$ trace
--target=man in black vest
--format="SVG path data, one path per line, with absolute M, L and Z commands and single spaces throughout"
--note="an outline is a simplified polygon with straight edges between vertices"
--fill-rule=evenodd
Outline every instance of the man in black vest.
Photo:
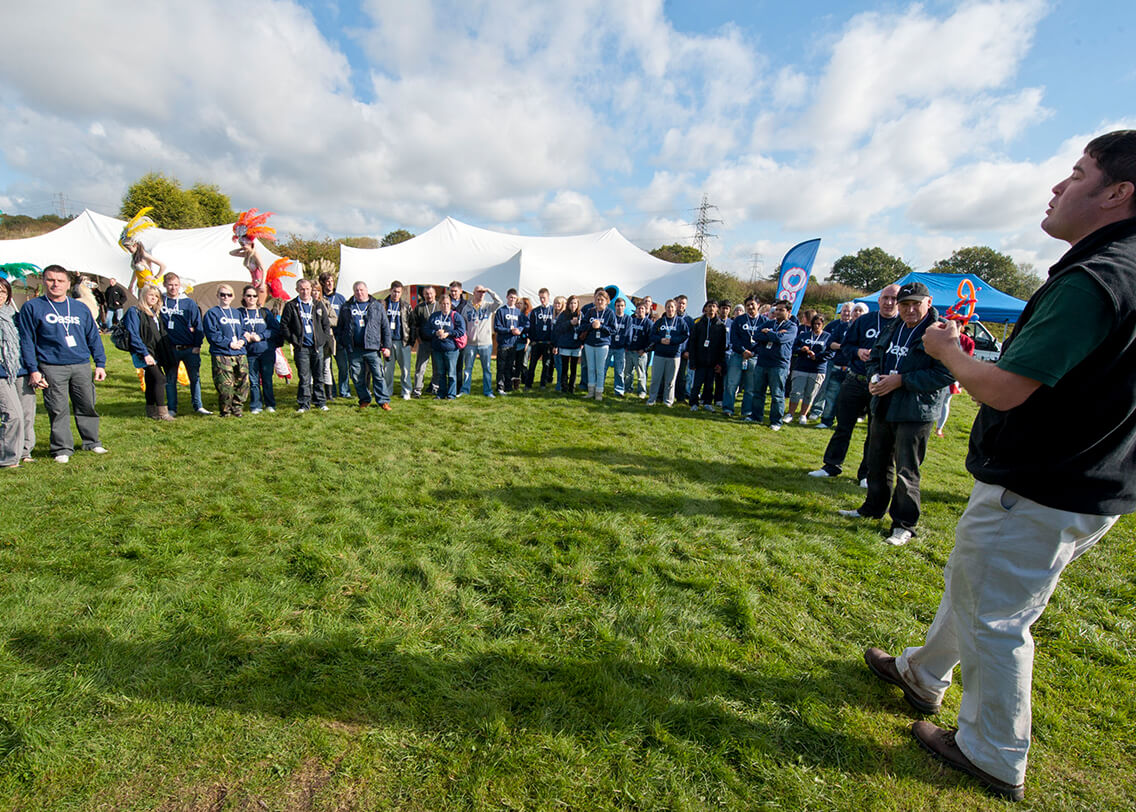
M 1068 177 L 1056 186 L 1041 228 L 1072 245 L 1027 304 L 997 365 L 979 362 L 962 352 L 955 323 L 935 324 L 924 333 L 924 345 L 982 405 L 971 433 L 967 467 L 977 482 L 957 527 L 955 545 L 945 569 L 945 591 L 925 643 L 894 658 L 877 648 L 867 649 L 865 661 L 876 676 L 901 688 L 908 702 L 922 713 L 936 713 L 959 662 L 964 688 L 955 732 L 920 720 L 911 729 L 920 744 L 946 763 L 977 778 L 991 793 L 1014 800 L 1022 799 L 1030 735 L 1033 641 L 1029 630 L 1043 612 L 1064 568 L 1101 538 L 1121 514 L 1136 511 L 1136 472 L 1132 453 L 1136 440 L 1136 370 L 1131 349 L 1136 339 L 1136 130 L 1109 133 L 1090 142 Z M 1069 421 L 1090 394 L 1094 405 L 1093 419 Z

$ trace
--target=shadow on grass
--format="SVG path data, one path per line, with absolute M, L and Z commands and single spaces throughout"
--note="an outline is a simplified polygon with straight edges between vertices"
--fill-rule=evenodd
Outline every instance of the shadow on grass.
M 317 717 L 366 726 L 405 725 L 486 740 L 524 730 L 589 740 L 623 737 L 633 746 L 665 749 L 678 739 L 746 768 L 759 758 L 836 768 L 853 773 L 895 772 L 891 749 L 842 731 L 838 699 L 851 693 L 869 695 L 867 673 L 859 663 L 840 660 L 821 664 L 811 673 L 751 673 L 681 661 L 648 664 L 614 656 L 548 659 L 507 653 L 443 656 L 403 652 L 394 643 L 360 647 L 355 636 L 308 638 L 285 642 L 251 638 L 222 630 L 181 630 L 166 637 L 141 641 L 115 639 L 102 629 L 16 632 L 7 648 L 28 663 L 64 676 L 80 672 L 104 693 L 161 702 L 187 703 L 284 718 Z

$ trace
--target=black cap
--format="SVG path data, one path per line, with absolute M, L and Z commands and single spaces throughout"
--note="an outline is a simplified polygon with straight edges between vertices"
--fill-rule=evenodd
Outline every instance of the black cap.
M 900 287 L 897 296 L 897 301 L 900 302 L 914 300 L 920 300 L 931 295 L 929 289 L 922 282 L 909 282 Z

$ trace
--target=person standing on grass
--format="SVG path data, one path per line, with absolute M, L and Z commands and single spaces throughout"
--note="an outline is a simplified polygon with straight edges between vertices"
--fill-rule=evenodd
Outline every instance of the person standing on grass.
M 296 284 L 297 298 L 291 299 L 285 304 L 281 320 L 283 332 L 288 342 L 292 344 L 298 384 L 297 401 L 297 413 L 307 413 L 313 405 L 321 411 L 328 411 L 322 383 L 323 373 L 321 352 L 329 339 L 331 330 L 327 303 L 313 300 L 311 280 L 301 279 Z
M 279 321 L 270 309 L 256 305 L 260 294 L 256 287 L 250 284 L 243 288 L 240 315 L 249 369 L 250 413 L 256 415 L 265 410 L 275 413 L 275 400 L 273 382 L 276 349 L 278 345 L 281 330 Z
M 478 360 L 481 366 L 482 373 L 483 395 L 488 398 L 495 398 L 491 371 L 491 361 L 493 345 L 493 326 L 494 314 L 502 304 L 500 297 L 493 291 L 483 286 L 479 285 L 474 288 L 466 322 L 466 347 L 460 351 L 465 357 L 463 379 L 459 382 L 461 394 L 470 395 L 474 360 Z
M 223 283 L 217 288 L 218 305 L 209 309 L 203 316 L 203 324 L 205 335 L 210 344 L 210 354 L 212 362 L 212 374 L 219 401 L 219 413 L 221 417 L 242 417 L 243 407 L 249 396 L 249 384 L 248 361 L 243 323 L 239 309 L 234 307 L 234 295 L 232 287 Z
M 391 358 L 391 334 L 385 306 L 371 297 L 366 283 L 358 280 L 353 286 L 353 297 L 341 306 L 338 321 L 339 342 L 347 348 L 351 376 L 359 399 L 358 405 L 361 410 L 370 407 L 373 393 L 375 403 L 384 411 L 391 411 L 390 398 L 382 368 L 383 361 Z
M 465 336 L 465 323 L 461 316 L 452 309 L 452 301 L 447 297 L 443 297 L 440 309 L 431 314 L 427 322 L 427 328 L 431 335 L 431 342 L 434 355 L 432 363 L 438 375 L 438 391 L 434 399 L 449 400 L 456 399 L 458 391 L 456 373 L 457 357 L 458 353 L 457 340 Z
M 824 319 L 819 313 L 811 318 L 808 330 L 799 330 L 794 349 L 794 364 L 791 371 L 791 381 L 788 408 L 786 414 L 786 422 L 791 422 L 799 409 L 800 421 L 802 425 L 808 424 L 808 415 L 817 394 L 824 385 L 826 366 L 836 351 L 831 348 L 832 337 L 824 328 Z
M 798 325 L 791 317 L 791 303 L 781 300 L 774 304 L 771 314 L 758 328 L 757 339 L 756 368 L 754 374 L 754 396 L 751 403 L 752 410 L 745 422 L 762 423 L 766 389 L 770 394 L 770 428 L 774 431 L 780 430 L 784 416 L 785 402 L 785 384 L 789 370 L 792 350 L 798 330 Z
M 727 372 L 723 395 L 722 408 L 724 417 L 733 417 L 738 389 L 742 389 L 741 415 L 748 416 L 752 408 L 754 371 L 756 366 L 755 358 L 758 344 L 758 334 L 762 320 L 758 314 L 759 304 L 756 298 L 752 295 L 745 298 L 744 313 L 739 314 L 735 313 L 729 335 L 729 343 L 731 352 L 727 365 Z
M 681 401 L 687 401 L 692 380 L 690 362 L 690 349 L 685 342 L 680 348 L 679 361 L 676 377 L 676 398 Z M 688 298 L 685 294 L 681 294 L 675 298 L 677 316 L 686 323 L 688 340 L 693 331 L 695 319 L 687 314 Z
M 389 293 L 383 302 L 391 336 L 391 348 L 390 357 L 385 361 L 383 370 L 385 390 L 389 398 L 393 397 L 394 376 L 396 363 L 400 372 L 400 388 L 402 399 L 407 400 L 411 399 L 412 383 L 412 363 L 411 358 L 414 338 L 413 315 L 407 301 L 402 298 L 403 286 L 399 280 L 393 280 L 390 285 Z
M 417 349 L 412 397 L 418 398 L 422 396 L 425 383 L 425 366 L 432 359 L 432 336 L 428 331 L 428 323 L 431 315 L 440 308 L 436 300 L 436 291 L 433 286 L 425 286 L 422 290 L 421 298 L 414 310 L 414 324 L 416 335 Z M 438 370 L 432 370 L 431 392 L 436 393 L 438 388 Z
M 866 364 L 877 338 L 888 331 L 898 318 L 897 294 L 900 286 L 893 284 L 882 289 L 879 295 L 879 312 L 856 318 L 845 334 L 842 350 L 849 361 L 849 369 L 838 395 L 835 414 L 836 428 L 825 449 L 822 468 L 809 472 L 811 477 L 836 477 L 842 473 L 844 462 L 858 418 L 865 413 L 871 399 Z M 856 477 L 866 488 L 868 435 L 871 429 L 871 416 L 869 412 L 868 419 L 868 431 L 864 440 L 864 452 Z
M 335 337 L 339 310 L 346 301 L 346 297 L 336 291 L 336 280 L 330 272 L 325 271 L 320 273 L 317 279 L 323 300 L 327 303 L 332 330 L 332 339 L 328 346 L 329 353 L 335 360 L 335 375 L 325 375 L 325 393 L 329 400 L 339 397 L 350 397 L 349 374 L 349 362 L 345 348 L 340 347 Z
M 689 399 L 691 411 L 697 410 L 700 396 L 703 407 L 706 411 L 713 411 L 715 377 L 720 374 L 725 359 L 726 335 L 725 326 L 718 316 L 718 302 L 711 300 L 704 304 L 702 317 L 695 322 L 692 335 L 688 342 L 690 365 L 694 373 L 694 380 Z
M 525 390 L 530 390 L 536 381 L 534 377 L 538 359 L 542 362 L 541 373 L 539 380 L 539 388 L 545 388 L 552 379 L 553 364 L 552 343 L 552 333 L 554 318 L 553 306 L 549 303 L 550 293 L 547 288 L 541 288 L 538 293 L 540 304 L 529 313 L 527 333 L 530 344 L 529 362 L 525 380 Z
M 636 305 L 634 316 L 630 317 L 627 333 L 628 334 L 623 386 L 626 393 L 634 392 L 639 399 L 646 399 L 648 390 L 648 356 L 652 338 L 652 323 L 647 316 L 647 304 L 643 301 Z
M 926 354 L 922 341 L 925 330 L 938 319 L 938 313 L 931 305 L 931 297 L 926 285 L 915 281 L 901 287 L 898 294 L 899 320 L 877 341 L 867 365 L 872 416 L 867 457 L 867 495 L 859 509 L 839 511 L 846 518 L 881 518 L 886 510 L 893 521 L 888 543 L 897 546 L 903 545 L 913 537 L 920 514 L 920 470 L 935 417 L 952 378 L 944 364 Z
M 67 463 L 75 451 L 69 412 L 73 409 L 83 448 L 99 455 L 107 452 L 99 440 L 99 416 L 95 410 L 96 397 L 94 383 L 105 380 L 106 358 L 98 327 L 88 307 L 67 297 L 71 274 L 61 266 L 54 264 L 45 268 L 41 276 L 46 293 L 25 303 L 16 318 L 23 366 L 28 370 L 30 386 L 44 391 L 44 404 L 50 420 L 50 452 L 57 463 Z M 92 376 L 90 363 L 93 359 L 95 366 Z
M 554 326 L 554 339 L 558 356 L 560 360 L 560 390 L 567 395 L 574 394 L 578 364 L 581 354 L 582 342 L 578 336 L 578 328 L 581 322 L 581 316 L 579 310 L 579 298 L 575 295 L 570 295 L 566 301 L 565 309 L 559 316 Z
M 104 325 L 106 330 L 110 330 L 124 318 L 124 310 L 127 299 L 127 291 L 117 280 L 111 279 L 103 293 L 106 312 Z
M 652 406 L 660 400 L 669 408 L 675 402 L 675 383 L 678 370 L 681 348 L 689 336 L 685 319 L 678 316 L 675 299 L 667 299 L 664 305 L 664 313 L 654 324 L 652 330 L 652 346 L 654 354 L 654 362 L 651 374 L 651 387 L 647 405 Z
M 830 428 L 834 418 L 836 399 L 841 385 L 847 373 L 847 362 L 842 351 L 842 345 L 848 328 L 857 317 L 868 311 L 867 306 L 861 303 L 854 304 L 844 303 L 841 309 L 839 318 L 825 325 L 824 329 L 831 337 L 829 348 L 833 352 L 825 368 L 825 382 L 823 388 L 813 402 L 808 418 L 819 420 L 819 428 L 826 429 Z
M 517 366 L 516 357 L 518 346 L 522 346 L 521 337 L 527 324 L 518 306 L 518 295 L 516 289 L 508 289 L 505 304 L 496 311 L 494 318 L 494 330 L 497 340 L 497 364 L 496 375 L 497 393 L 503 395 L 512 392 L 514 372 Z
M 161 311 L 173 350 L 174 360 L 170 367 L 164 370 L 167 383 L 166 399 L 170 414 L 176 416 L 178 409 L 178 366 L 184 363 L 189 381 L 192 407 L 196 413 L 207 416 L 212 413 L 203 406 L 200 378 L 200 350 L 204 337 L 201 311 L 195 301 L 182 293 L 180 277 L 176 273 L 167 272 L 162 279 L 165 290 Z
M 583 342 L 583 351 L 587 364 L 587 377 L 588 395 L 598 401 L 603 400 L 607 367 L 607 358 L 612 337 L 615 330 L 615 319 L 613 311 L 608 307 L 609 297 L 605 289 L 600 288 L 595 292 L 592 309 L 584 315 L 578 328 L 578 336 Z
M 1066 179 L 1056 185 L 1041 227 L 1046 233 L 1071 245 L 1027 303 L 997 364 L 984 363 L 964 354 L 955 322 L 930 325 L 922 340 L 927 353 L 940 361 L 981 405 L 971 433 L 967 469 L 977 479 L 968 504 L 957 526 L 954 547 L 946 566 L 943 597 L 923 644 L 894 657 L 875 647 L 864 652 L 867 665 L 878 678 L 901 688 L 909 703 L 922 713 L 936 713 L 959 663 L 964 686 L 956 731 L 917 721 L 911 731 L 921 745 L 942 761 L 975 777 L 990 793 L 1013 800 L 1022 800 L 1030 739 L 1033 640 L 1029 630 L 1043 612 L 1065 567 L 1100 540 L 1121 514 L 1136 511 L 1136 366 L 1133 362 L 1136 343 L 1136 129 L 1110 133 L 1091 140 Z M 1087 392 L 1093 394 L 1092 420 L 1068 420 L 1083 410 Z M 1069 328 L 1070 313 L 1077 314 L 1075 331 Z
M 449 297 L 451 301 L 451 310 L 461 316 L 468 326 L 470 311 L 470 304 L 464 295 L 462 282 L 453 279 L 448 287 Z M 458 348 L 458 353 L 456 367 L 456 377 L 458 389 L 458 397 L 462 396 L 462 385 L 464 376 L 465 358 L 464 348 Z
M 128 310 L 122 321 L 129 337 L 131 356 L 135 368 L 143 370 L 147 418 L 169 421 L 174 419 L 169 414 L 166 402 L 166 382 L 163 370 L 172 364 L 172 351 L 160 311 L 161 291 L 154 283 L 146 283 L 139 292 L 139 304 Z
M 0 468 L 15 468 L 19 466 L 24 448 L 24 424 L 20 393 L 22 382 L 22 366 L 19 336 L 15 321 L 17 312 L 12 301 L 11 287 L 7 279 L 0 278 Z
M 611 339 L 610 352 L 612 357 L 613 379 L 613 393 L 621 399 L 625 394 L 625 385 L 626 369 L 636 356 L 628 348 L 630 337 L 631 314 L 626 312 L 626 300 L 622 297 L 615 299 L 612 305 L 614 316 L 614 327 Z

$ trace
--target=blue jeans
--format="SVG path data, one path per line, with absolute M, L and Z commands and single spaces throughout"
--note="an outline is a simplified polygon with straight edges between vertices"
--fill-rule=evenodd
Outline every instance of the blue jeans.
M 349 351 L 350 372 L 358 397 L 360 405 L 367 405 L 372 401 L 372 393 L 377 403 L 389 402 L 389 398 L 384 399 L 384 378 L 382 373 L 381 358 L 380 354 L 377 350 Z
M 754 385 L 754 378 L 755 362 L 752 358 L 748 360 L 747 369 L 743 369 L 743 359 L 740 354 L 734 353 L 729 358 L 725 380 L 722 407 L 724 413 L 733 415 L 738 387 L 744 389 L 740 414 L 747 415 L 750 411 Z
M 777 367 L 758 367 L 754 371 L 754 384 L 755 394 L 752 400 L 752 409 L 750 416 L 757 422 L 762 422 L 763 418 L 765 395 L 768 387 L 770 395 L 770 425 L 778 425 L 784 416 L 785 404 L 784 393 L 785 381 L 789 370 Z
M 627 368 L 633 365 L 638 356 L 631 351 L 624 348 L 612 349 L 611 352 L 613 363 L 613 390 L 617 396 L 622 396 L 625 392 L 625 380 Z
M 606 364 L 609 350 L 609 346 L 594 346 L 585 344 L 583 348 L 584 354 L 587 364 L 587 386 L 594 389 L 602 394 L 607 369 Z
M 202 400 L 200 380 L 200 372 L 201 358 L 199 353 L 189 349 L 173 349 L 175 362 L 171 368 L 166 370 L 166 398 L 169 411 L 177 412 L 178 363 L 184 361 L 190 383 L 191 402 L 194 410 L 202 408 Z
M 463 349 L 464 359 L 463 380 L 461 386 L 461 394 L 470 394 L 471 389 L 474 359 L 477 358 L 481 362 L 482 371 L 483 395 L 488 396 L 494 392 L 492 388 L 493 382 L 491 372 L 492 345 L 468 345 Z
M 433 350 L 432 355 L 433 368 L 438 378 L 438 392 L 436 398 L 455 399 L 457 394 L 456 370 L 458 354 L 458 349 L 448 351 L 440 350 Z
M 350 369 L 349 353 L 346 347 L 337 343 L 335 355 L 335 359 L 337 378 L 337 390 L 338 397 L 348 398 L 351 394 L 349 380 L 351 378 Z
M 257 410 L 267 407 L 276 408 L 273 386 L 273 379 L 275 359 L 275 349 L 270 349 L 262 353 L 249 356 L 250 410 Z

